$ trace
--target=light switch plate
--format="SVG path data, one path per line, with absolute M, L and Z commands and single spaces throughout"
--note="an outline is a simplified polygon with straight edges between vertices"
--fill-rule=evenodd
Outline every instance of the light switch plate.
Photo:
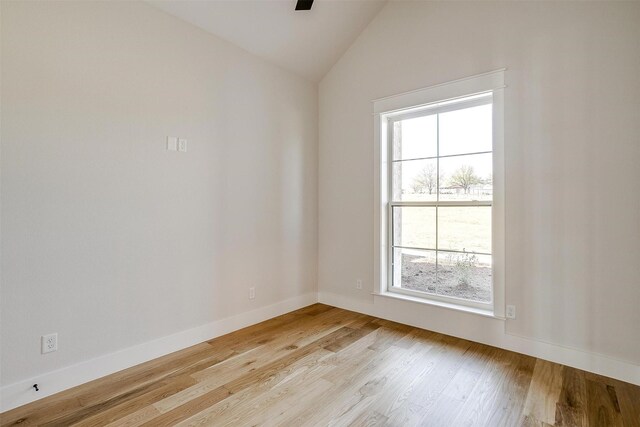
M 177 151 L 178 149 L 178 139 L 177 137 L 169 136 L 167 138 L 167 150 L 170 151 Z

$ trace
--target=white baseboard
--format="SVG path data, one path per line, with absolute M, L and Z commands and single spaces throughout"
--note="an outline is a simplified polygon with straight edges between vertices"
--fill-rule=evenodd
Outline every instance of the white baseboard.
M 245 327 L 317 302 L 406 324 L 441 333 L 509 350 L 640 385 L 640 366 L 602 355 L 505 333 L 504 321 L 435 307 L 426 310 L 423 305 L 413 306 L 406 302 L 383 297 L 373 297 L 373 303 L 362 302 L 331 293 L 306 294 L 248 312 L 243 313 L 83 362 L 0 388 L 0 413 L 96 379 Z M 32 386 L 36 382 L 42 387 L 37 393 Z
M 112 353 L 2 387 L 0 391 L 0 413 L 116 372 L 234 331 L 295 310 L 316 303 L 317 299 L 317 293 L 309 293 L 267 306 L 226 318 L 207 324 Z M 36 392 L 32 386 L 36 383 L 40 385 L 40 391 Z
M 580 369 L 635 384 L 640 386 L 640 366 L 629 362 L 594 353 L 506 333 L 504 320 L 490 318 L 448 309 L 409 302 L 381 296 L 373 296 L 373 303 L 363 302 L 332 293 L 319 292 L 318 301 L 325 304 L 449 335 L 505 349 Z

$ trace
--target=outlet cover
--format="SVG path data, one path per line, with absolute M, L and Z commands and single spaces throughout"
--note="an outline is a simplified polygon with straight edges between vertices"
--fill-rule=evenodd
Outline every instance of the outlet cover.
M 58 347 L 57 338 L 57 333 L 49 334 L 41 337 L 41 350 L 42 354 L 53 352 L 57 351 Z
M 506 310 L 506 317 L 509 319 L 515 319 L 516 317 L 516 309 L 515 305 L 507 305 Z
M 250 287 L 249 290 L 249 299 L 255 299 L 255 287 Z
M 357 289 L 361 290 L 362 288 L 362 279 L 357 279 L 356 282 L 356 289 Z

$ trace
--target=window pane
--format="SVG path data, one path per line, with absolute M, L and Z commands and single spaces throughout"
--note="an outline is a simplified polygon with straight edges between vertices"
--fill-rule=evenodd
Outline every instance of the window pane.
M 437 160 L 417 160 L 393 162 L 392 171 L 392 182 L 393 192 L 392 196 L 394 201 L 435 201 L 437 198 Z
M 491 207 L 438 207 L 438 249 L 444 249 L 460 251 L 473 252 L 491 253 Z
M 492 186 L 492 153 L 483 154 L 451 157 L 439 159 L 440 165 L 440 183 L 439 188 L 440 196 L 440 200 L 458 200 L 462 201 L 479 200 L 492 200 L 493 189 Z
M 395 122 L 393 139 L 394 143 L 393 152 L 393 159 L 398 160 L 434 157 L 437 155 L 437 115 L 429 115 Z
M 393 207 L 393 244 L 396 246 L 430 249 L 436 249 L 436 207 Z
M 470 254 L 450 253 L 438 251 L 437 286 L 436 294 L 440 295 L 461 298 L 481 302 L 490 302 L 492 298 L 492 279 L 491 256 Z
M 393 286 L 413 290 L 434 293 L 436 289 L 436 251 L 423 251 L 394 248 L 393 271 Z
M 476 152 L 492 151 L 492 104 L 483 105 L 439 114 L 440 148 L 440 156 L 447 155 L 471 153 Z

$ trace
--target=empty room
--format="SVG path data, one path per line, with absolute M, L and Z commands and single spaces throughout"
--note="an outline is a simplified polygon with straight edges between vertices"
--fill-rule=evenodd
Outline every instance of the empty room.
M 271 0 L 0 0 L 0 426 L 485 426 L 489 427 L 606 426 L 640 427 L 640 1 Z

